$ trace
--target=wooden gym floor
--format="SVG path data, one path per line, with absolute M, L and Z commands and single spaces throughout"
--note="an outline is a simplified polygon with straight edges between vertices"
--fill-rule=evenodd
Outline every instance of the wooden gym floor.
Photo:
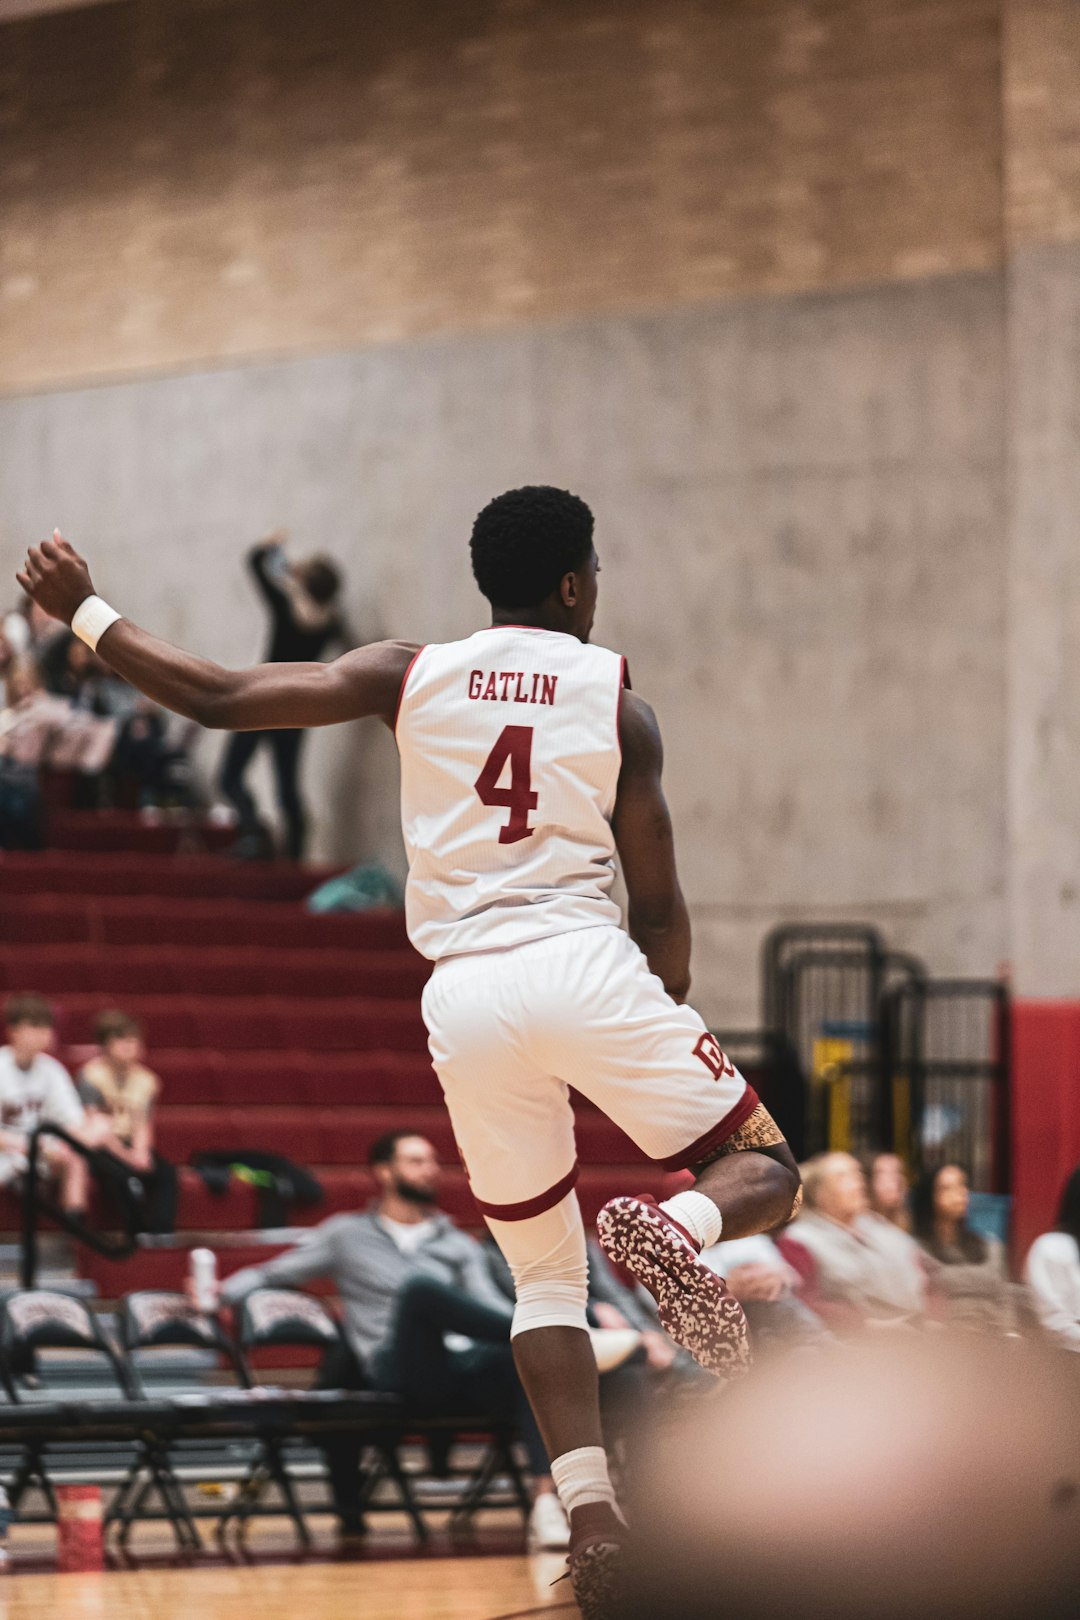
M 377 1538 L 369 1551 L 345 1561 L 297 1560 L 287 1527 L 269 1519 L 252 1530 L 249 1564 L 210 1557 L 189 1567 L 176 1567 L 166 1540 L 152 1531 L 135 1537 L 135 1568 L 108 1568 L 103 1574 L 55 1574 L 55 1538 L 51 1530 L 15 1527 L 10 1573 L 0 1576 L 0 1617 L 4 1620 L 229 1620 L 355 1620 L 522 1620 L 525 1616 L 575 1620 L 578 1614 L 566 1581 L 552 1585 L 565 1570 L 565 1554 L 547 1554 L 531 1558 L 502 1548 L 520 1546 L 520 1534 L 509 1538 L 497 1529 L 478 1537 L 475 1552 L 453 1552 L 445 1538 L 437 1538 L 432 1551 L 412 1557 L 406 1540 Z

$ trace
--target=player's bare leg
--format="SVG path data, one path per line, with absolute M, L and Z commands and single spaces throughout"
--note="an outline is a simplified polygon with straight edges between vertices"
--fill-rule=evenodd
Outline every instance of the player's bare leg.
M 584 1230 L 575 1195 L 571 1194 L 550 1210 L 518 1222 L 487 1221 L 513 1272 L 517 1296 L 512 1341 L 516 1366 L 536 1417 L 551 1461 L 551 1473 L 571 1526 L 570 1572 L 574 1593 L 585 1620 L 614 1620 L 620 1609 L 623 1522 L 617 1511 L 602 1434 L 597 1365 L 586 1323 L 587 1265 Z
M 601 1211 L 598 1221 L 599 1239 L 611 1259 L 629 1268 L 655 1298 L 661 1319 L 671 1336 L 710 1371 L 722 1376 L 736 1376 L 749 1365 L 750 1347 L 744 1312 L 721 1278 L 698 1260 L 699 1252 L 724 1237 L 737 1238 L 777 1228 L 791 1218 L 802 1198 L 798 1168 L 780 1132 L 764 1108 L 759 1107 L 708 1164 L 697 1167 L 695 1188 L 660 1204 L 648 1196 L 614 1199 Z

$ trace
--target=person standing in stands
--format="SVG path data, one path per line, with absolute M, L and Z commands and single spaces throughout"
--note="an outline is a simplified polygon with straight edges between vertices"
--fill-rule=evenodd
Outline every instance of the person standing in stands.
M 78 1080 L 79 1095 L 86 1111 L 85 1139 L 99 1149 L 94 1173 L 106 1188 L 126 1180 L 140 1209 L 142 1229 L 150 1233 L 171 1233 L 175 1228 L 177 1197 L 176 1168 L 155 1151 L 153 1110 L 160 1091 L 160 1080 L 145 1064 L 144 1032 L 137 1021 L 118 1009 L 101 1013 L 95 1028 L 101 1054 L 84 1065 Z
M 257 586 L 270 612 L 271 630 L 264 663 L 319 662 L 331 645 L 351 646 L 351 639 L 339 603 L 342 581 L 336 565 L 321 554 L 292 565 L 287 561 L 280 532 L 254 547 L 247 558 Z M 237 854 L 258 855 L 266 848 L 266 834 L 244 777 L 256 752 L 264 742 L 271 748 L 278 803 L 285 825 L 285 854 L 296 861 L 305 855 L 306 818 L 299 785 L 300 758 L 305 732 L 300 729 L 249 730 L 233 735 L 226 750 L 220 780 L 221 790 L 240 816 Z

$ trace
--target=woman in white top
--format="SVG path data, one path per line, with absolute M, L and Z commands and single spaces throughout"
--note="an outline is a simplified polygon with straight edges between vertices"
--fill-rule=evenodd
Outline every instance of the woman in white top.
M 1062 1347 L 1080 1352 L 1080 1165 L 1067 1180 L 1061 1199 L 1056 1229 L 1037 1237 L 1028 1254 L 1023 1274 L 1038 1318 L 1046 1332 Z

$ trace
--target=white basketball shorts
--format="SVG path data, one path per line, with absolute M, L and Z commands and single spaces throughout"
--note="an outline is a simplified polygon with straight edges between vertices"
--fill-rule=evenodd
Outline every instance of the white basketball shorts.
M 523 1220 L 549 1209 L 569 1193 L 578 1177 L 573 1116 L 568 1093 L 570 1085 L 590 1099 L 665 1171 L 684 1168 L 708 1158 L 758 1107 L 757 1095 L 727 1058 L 697 1012 L 672 1000 L 634 942 L 618 927 L 606 925 L 566 933 L 504 950 L 449 957 L 438 964 L 424 989 L 423 1004 L 430 1049 L 474 1197 L 485 1217 L 503 1221 Z

